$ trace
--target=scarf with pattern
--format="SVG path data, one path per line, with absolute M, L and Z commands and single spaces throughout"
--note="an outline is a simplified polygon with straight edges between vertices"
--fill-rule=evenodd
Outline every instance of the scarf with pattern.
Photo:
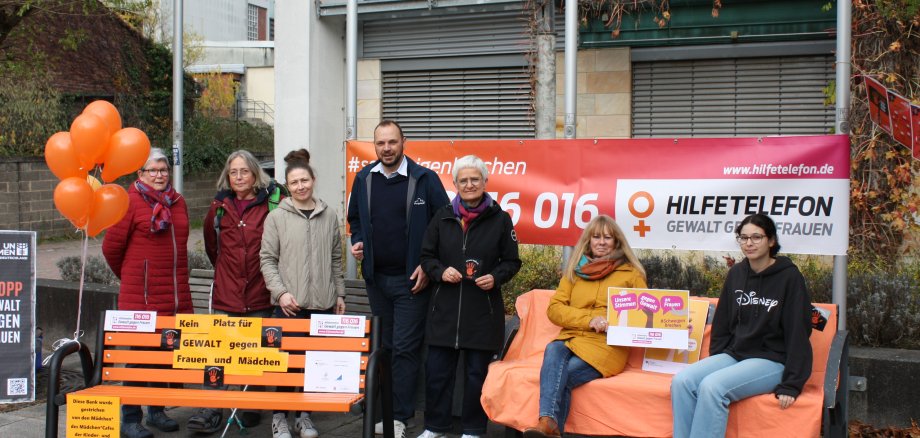
M 575 274 L 582 279 L 593 281 L 603 279 L 626 261 L 623 251 L 620 249 L 616 249 L 607 256 L 593 259 L 586 256 L 582 255 L 575 269 Z
M 167 184 L 165 190 L 161 191 L 157 190 L 139 180 L 135 182 L 135 187 L 142 197 L 152 209 L 151 223 L 150 232 L 157 233 L 169 229 L 172 223 L 170 207 L 174 204 L 180 195 L 172 188 L 171 184 Z
M 475 207 L 471 208 L 464 203 L 460 198 L 459 193 L 452 201 L 453 212 L 456 217 L 460 219 L 461 224 L 464 231 L 468 229 L 470 223 L 490 206 L 493 202 L 488 193 L 484 193 L 481 202 Z

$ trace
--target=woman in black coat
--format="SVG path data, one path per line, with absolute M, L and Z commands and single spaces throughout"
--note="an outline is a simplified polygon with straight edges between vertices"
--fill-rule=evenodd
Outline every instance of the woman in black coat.
M 456 161 L 453 170 L 453 181 L 458 193 L 451 203 L 438 211 L 430 222 L 422 245 L 421 266 L 435 285 L 427 317 L 426 341 L 427 345 L 425 432 L 418 438 L 439 438 L 451 431 L 451 411 L 456 366 L 462 350 L 465 357 L 465 382 L 462 413 L 463 438 L 485 435 L 488 419 L 480 403 L 481 390 L 491 358 L 501 347 L 503 339 L 504 316 L 501 285 L 508 282 L 521 267 L 516 237 L 511 219 L 485 191 L 488 175 L 487 167 L 479 157 L 468 155 Z

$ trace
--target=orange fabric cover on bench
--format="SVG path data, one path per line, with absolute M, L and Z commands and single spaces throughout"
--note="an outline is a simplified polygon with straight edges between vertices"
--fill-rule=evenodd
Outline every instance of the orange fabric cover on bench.
M 673 375 L 642 371 L 641 366 L 644 348 L 632 348 L 626 369 L 619 375 L 593 381 L 573 391 L 571 409 L 565 428 L 567 432 L 590 435 L 620 435 L 632 437 L 672 437 L 672 416 L 670 398 L 670 382 Z M 520 430 L 535 425 L 538 417 L 539 391 L 539 374 L 545 347 L 561 330 L 545 316 L 549 301 L 555 290 L 535 290 L 517 297 L 516 306 L 521 322 L 520 329 L 503 360 L 491 364 L 483 389 L 481 401 L 490 420 Z M 802 393 L 793 406 L 781 411 L 774 396 L 769 394 L 750 398 L 731 405 L 727 431 L 727 437 L 814 437 L 820 435 L 825 370 L 830 346 L 837 326 L 835 306 L 827 304 L 819 304 L 831 313 L 824 331 L 812 330 L 811 341 L 814 354 L 813 371 Z M 707 324 L 701 348 L 704 356 L 708 356 L 710 328 Z M 718 300 L 705 298 L 714 303 Z

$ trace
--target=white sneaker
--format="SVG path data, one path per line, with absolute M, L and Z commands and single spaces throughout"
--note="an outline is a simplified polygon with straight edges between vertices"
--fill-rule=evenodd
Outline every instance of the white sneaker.
M 273 415 L 272 422 L 272 428 L 273 438 L 292 438 L 289 429 L 287 422 L 287 417 L 285 413 L 277 413 Z
M 463 434 L 461 437 L 462 438 L 480 438 L 480 435 Z
M 394 438 L 406 438 L 406 424 L 398 420 L 394 420 Z
M 383 435 L 384 431 L 383 430 L 383 422 L 382 421 L 375 423 L 374 431 L 375 435 Z M 394 427 L 396 427 L 395 424 L 398 423 L 402 424 L 403 430 L 411 425 L 410 421 L 403 423 L 397 420 L 394 420 Z M 397 433 L 396 438 L 399 438 L 399 435 Z
M 418 438 L 446 438 L 447 436 L 446 434 L 442 433 L 434 432 L 426 429 L 422 434 L 417 437 Z
M 318 437 L 318 432 L 315 427 L 308 413 L 304 412 L 301 412 L 298 417 L 295 421 L 294 426 L 295 431 L 299 432 L 301 438 L 314 438 Z

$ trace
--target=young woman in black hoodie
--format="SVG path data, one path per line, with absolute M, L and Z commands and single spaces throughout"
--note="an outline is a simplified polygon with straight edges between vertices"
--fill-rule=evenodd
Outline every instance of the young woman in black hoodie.
M 772 393 L 776 396 L 779 409 L 786 409 L 794 403 L 811 373 L 812 362 L 810 311 L 810 298 L 803 276 L 789 258 L 776 256 L 780 248 L 773 220 L 762 213 L 745 217 L 738 228 L 736 238 L 745 256 L 744 260 L 734 265 L 728 273 L 714 316 L 710 340 L 710 356 L 694 364 L 677 374 L 672 381 L 671 388 L 675 438 L 725 437 L 729 404 L 759 394 Z

